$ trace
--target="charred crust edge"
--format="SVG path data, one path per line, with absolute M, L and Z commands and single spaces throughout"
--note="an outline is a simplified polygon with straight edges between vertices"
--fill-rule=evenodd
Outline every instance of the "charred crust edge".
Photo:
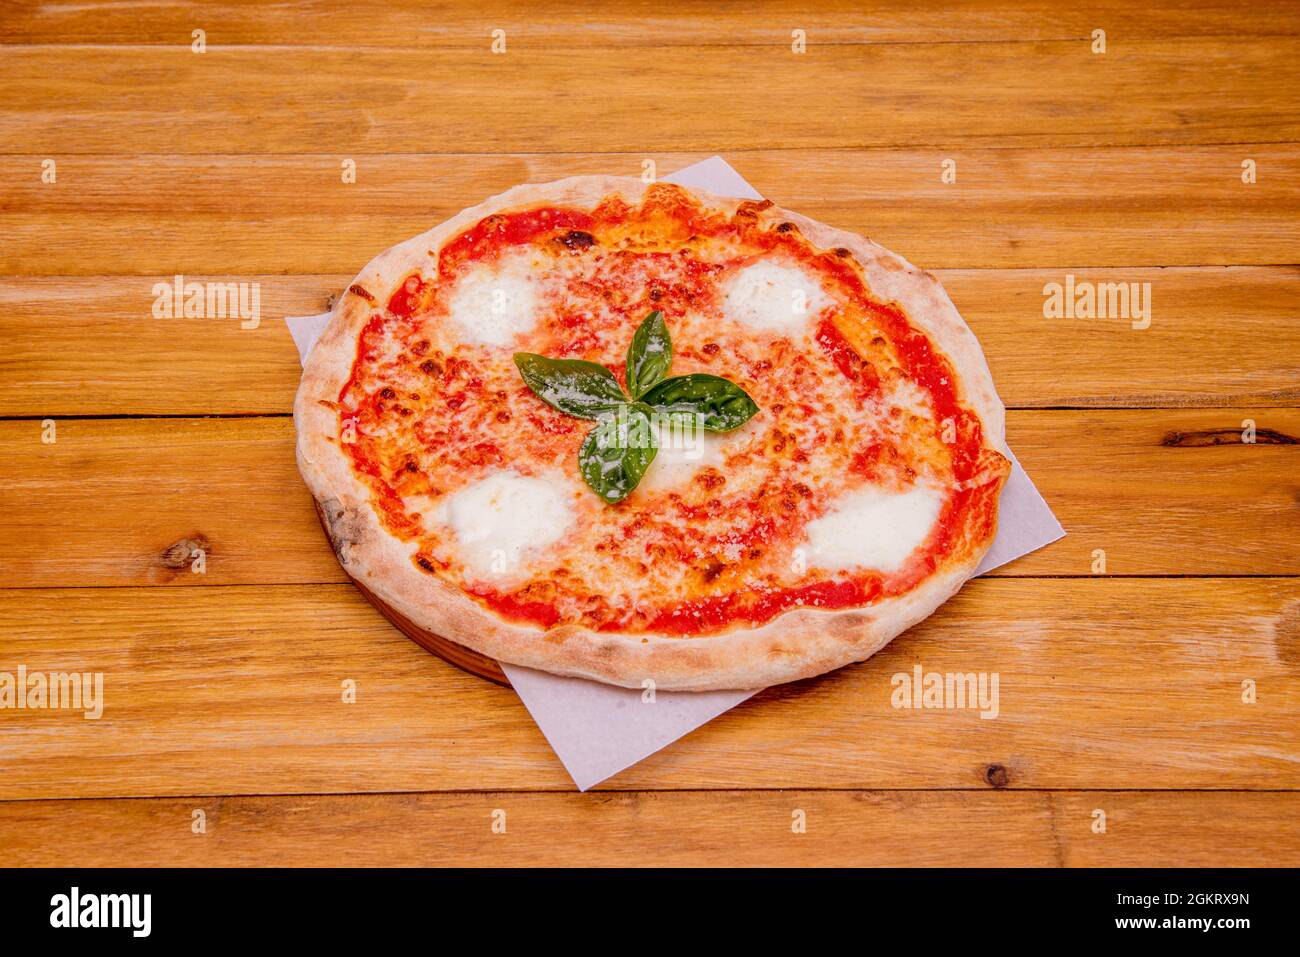
M 338 499 L 332 498 L 316 503 L 326 535 L 340 564 L 345 566 L 349 565 L 350 551 L 363 541 L 367 534 L 366 524 L 361 514 L 356 508 L 343 505 Z

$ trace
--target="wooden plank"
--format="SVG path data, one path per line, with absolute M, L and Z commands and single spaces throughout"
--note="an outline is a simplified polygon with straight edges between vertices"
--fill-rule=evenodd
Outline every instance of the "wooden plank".
M 1069 533 L 1066 538 L 999 570 L 1010 575 L 1087 574 L 1095 570 L 1099 551 L 1104 552 L 1105 572 L 1112 575 L 1177 574 L 1300 574 L 1300 514 L 1294 477 L 1300 470 L 1300 411 L 1249 409 L 1238 410 L 1131 410 L 1119 412 L 1077 412 L 1055 411 L 1011 413 L 1008 422 L 1008 442 Z M 1242 441 L 1253 422 L 1255 445 Z
M 132 153 L 464 151 L 515 152 L 545 143 L 550 151 L 722 150 L 795 147 L 1162 145 L 1300 140 L 1300 37 L 1282 36 L 1267 41 L 1232 37 L 1116 42 L 1094 55 L 1088 41 L 814 46 L 800 56 L 787 46 L 583 47 L 582 63 L 618 61 L 618 70 L 576 68 L 573 48 L 518 48 L 497 56 L 488 49 L 391 50 L 282 47 L 271 57 L 261 47 L 212 47 L 200 55 L 186 46 L 11 46 L 0 61 L 0 143 L 45 156 L 98 152 Z
M 42 443 L 42 420 L 0 422 L 0 455 L 8 464 L 8 478 L 0 489 L 0 581 L 14 587 L 302 583 L 346 581 L 319 527 L 309 496 L 295 468 L 293 423 L 288 419 L 56 420 L 54 445 Z M 1300 410 L 1260 409 L 1010 413 L 1009 442 L 1069 532 L 1067 538 L 992 573 L 999 576 L 1092 575 L 1096 549 L 1104 550 L 1106 571 L 1113 575 L 1199 574 L 1220 575 L 1300 574 L 1300 519 L 1294 478 L 1300 471 Z M 1255 421 L 1256 444 L 1241 442 L 1245 420 Z M 192 572 L 195 548 L 205 552 L 203 574 Z
M 1009 407 L 1202 406 L 1288 406 L 1300 401 L 1296 356 L 1300 355 L 1300 325 L 1294 321 L 1300 267 L 1131 269 L 939 270 L 935 272 L 979 338 L 1003 400 Z M 1098 289 L 1109 283 L 1138 284 L 1150 306 L 1150 325 L 1141 319 L 1044 319 L 1045 287 L 1051 283 L 1065 286 L 1068 277 Z
M 486 46 L 494 29 L 506 29 L 508 45 L 531 47 L 597 43 L 603 46 L 744 45 L 789 45 L 792 29 L 804 29 L 809 44 L 996 40 L 1029 41 L 1090 38 L 1093 28 L 1104 27 L 1113 40 L 1225 35 L 1280 35 L 1297 33 L 1294 6 L 1281 0 L 1268 0 L 1247 8 L 1226 0 L 1133 5 L 1122 0 L 1098 0 L 1083 10 L 1048 2 L 998 4 L 980 0 L 958 0 L 905 7 L 876 0 L 821 0 L 814 8 L 791 0 L 754 0 L 741 10 L 702 0 L 679 0 L 670 8 L 643 0 L 602 5 L 599 11 L 535 0 L 490 0 L 472 5 L 414 0 L 365 0 L 341 6 L 319 0 L 268 3 L 204 4 L 201 9 L 134 0 L 99 7 L 61 0 L 12 9 L 0 25 L 0 43 L 91 43 L 187 45 L 196 25 L 206 30 L 209 45 L 266 44 L 280 46 L 329 45 L 431 48 Z
M 782 791 L 778 792 L 560 794 L 514 793 L 408 794 L 22 802 L 0 802 L 0 867 L 208 866 L 502 866 L 966 866 L 1175 867 L 1295 866 L 1300 861 L 1299 794 L 1228 792 L 1024 792 L 996 794 L 961 792 Z M 193 833 L 194 811 L 204 811 L 204 833 Z M 1097 810 L 1105 812 L 1105 833 L 1092 830 Z M 802 810 L 805 830 L 796 834 L 792 823 Z
M 174 276 L 67 279 L 0 278 L 0 335 L 7 338 L 7 347 L 0 355 L 0 416 L 48 416 L 102 414 L 218 414 L 289 413 L 303 369 L 282 317 L 326 312 L 330 297 L 345 287 L 352 277 L 196 276 L 186 278 L 204 282 L 244 282 L 256 285 L 260 319 L 255 328 L 241 319 L 154 319 L 155 283 L 174 283 Z
M 1090 4 L 1085 11 L 957 0 L 905 10 L 864 3 L 758 0 L 741 11 L 693 0 L 674 8 L 633 0 L 594 13 L 518 0 L 464 6 L 364 0 L 340 11 L 317 0 L 192 7 L 131 0 L 100 6 L 53 1 L 0 15 L 0 274 L 0 335 L 0 413 L 28 419 L 0 423 L 0 582 L 0 602 L 0 669 L 104 671 L 105 716 L 0 708 L 0 864 L 47 864 L 846 864 L 1293 865 L 1299 864 L 1300 579 L 1024 579 L 1021 575 L 1087 575 L 1100 547 L 1110 575 L 1297 575 L 1297 336 L 1293 264 L 1300 232 L 1300 147 L 1300 114 L 1297 11 L 1292 3 Z M 761 695 L 608 785 L 703 790 L 579 795 L 513 695 L 453 670 L 397 635 L 346 585 L 340 579 L 294 471 L 287 419 L 60 421 L 58 445 L 40 444 L 41 416 L 284 412 L 299 372 L 280 315 L 313 312 L 373 253 L 508 185 L 580 172 L 638 172 L 645 157 L 666 171 L 719 149 L 778 203 L 869 234 L 942 276 L 984 343 L 1012 406 L 1202 405 L 1205 411 L 1012 412 L 1010 440 L 1073 534 L 983 582 L 869 663 Z M 148 316 L 156 273 L 260 281 L 264 323 L 157 321 Z M 1069 273 L 1082 280 L 1152 282 L 1153 325 L 1043 319 L 1042 286 Z M 890 677 L 925 670 L 998 673 L 1000 714 L 892 709 Z M 493 57 L 488 32 L 505 27 L 511 52 Z M 1092 27 L 1108 29 L 1109 53 L 1088 52 Z M 573 50 L 618 70 L 575 71 Z M 344 157 L 359 161 L 359 183 L 338 182 Z M 1238 443 L 1243 418 L 1257 422 L 1260 444 Z M 789 52 L 792 28 L 808 30 L 808 54 Z M 509 811 L 508 834 L 490 833 L 492 808 Z M 958 184 L 939 183 L 938 164 L 958 160 Z M 208 30 L 208 53 L 188 52 L 193 28 Z M 793 808 L 808 812 L 808 834 L 789 833 Z M 208 834 L 189 832 L 194 807 L 208 811 Z M 39 182 L 45 158 L 58 159 L 59 183 Z M 1240 183 L 1242 160 L 1259 162 L 1259 183 Z M 360 682 L 357 704 L 339 701 L 346 678 Z M 192 547 L 205 549 L 206 574 L 190 573 Z M 1244 679 L 1258 682 L 1258 703 L 1242 702 Z M 1091 833 L 1096 808 L 1107 811 L 1107 834 Z
M 1253 144 L 1178 148 L 1042 149 L 761 150 L 730 153 L 728 159 L 760 192 L 789 209 L 870 236 L 925 268 L 986 268 L 1289 264 L 1300 246 L 1300 145 Z M 626 154 L 394 155 L 330 152 L 306 156 L 57 156 L 57 183 L 42 183 L 42 153 L 0 156 L 0 273 L 46 275 L 214 273 L 356 273 L 374 255 L 519 182 L 541 182 L 578 174 L 641 175 L 643 159 L 653 159 L 660 175 L 682 168 L 708 154 L 651 152 Z M 346 157 L 357 164 L 356 183 L 342 183 L 341 164 Z M 943 160 L 957 162 L 957 183 L 940 182 Z M 1257 183 L 1242 183 L 1242 162 L 1256 162 Z M 331 139 L 323 150 L 351 151 L 358 142 Z M 152 148 L 174 149 L 171 139 Z
M 1300 325 L 1293 321 L 1300 267 L 1242 267 L 1197 269 L 939 270 L 937 274 L 981 340 L 1003 400 L 1011 407 L 1236 406 L 1290 406 L 1300 404 L 1294 356 L 1300 353 Z M 326 276 L 188 276 L 191 281 L 257 283 L 261 320 L 253 329 L 236 319 L 154 319 L 154 283 L 174 283 L 171 277 L 0 278 L 0 337 L 8 346 L 0 358 L 0 416 L 249 414 L 290 412 L 301 371 L 296 352 L 281 317 L 326 311 L 330 296 L 350 282 L 351 273 Z M 1150 283 L 1151 325 L 1134 330 L 1132 320 L 1045 319 L 1043 289 L 1047 283 L 1064 283 L 1068 273 L 1081 283 Z M 238 388 L 232 388 L 231 369 L 238 369 Z
M 612 780 L 608 786 L 626 789 L 769 788 L 1012 788 L 1296 790 L 1300 784 L 1300 582 L 1295 579 L 988 580 L 973 582 L 934 616 L 869 661 L 814 680 L 770 689 Z M 27 590 L 0 591 L 0 670 L 101 672 L 103 713 L 96 721 L 70 710 L 0 709 L 0 799 L 469 789 L 571 790 L 567 776 L 512 692 L 461 672 L 424 652 L 387 625 L 349 585 L 272 587 Z M 919 667 L 925 672 L 999 675 L 997 718 L 983 719 L 978 711 L 894 708 L 895 676 Z M 1243 703 L 1243 680 L 1255 681 L 1257 703 Z M 343 681 L 356 681 L 356 702 L 342 703 Z
M 12 585 L 235 584 L 346 580 L 320 528 L 310 497 L 297 471 L 291 418 L 235 419 L 74 420 L 56 423 L 55 444 L 42 443 L 42 421 L 13 421 L 0 424 L 0 447 L 22 464 L 0 490 L 0 541 L 4 542 L 0 579 Z M 194 571 L 199 550 L 204 553 L 201 573 Z

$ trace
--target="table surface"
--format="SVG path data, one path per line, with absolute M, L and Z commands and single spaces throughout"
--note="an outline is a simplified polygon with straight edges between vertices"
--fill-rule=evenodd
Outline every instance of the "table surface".
M 106 708 L 98 721 L 68 710 L 0 710 L 0 864 L 669 864 L 1300 865 L 1300 258 L 1300 14 L 1292 0 L 1074 4 L 702 2 L 605 4 L 598 13 L 524 0 L 429 5 L 402 2 L 124 3 L 4 3 L 0 23 L 0 402 L 0 670 L 103 672 Z M 1066 539 L 971 583 L 949 605 L 869 661 L 811 681 L 770 689 L 588 794 L 578 794 L 515 695 L 430 656 L 385 623 L 347 582 L 324 540 L 295 467 L 290 409 L 300 366 L 281 317 L 319 312 L 373 254 L 508 186 L 580 173 L 668 172 L 717 152 L 776 203 L 873 238 L 938 275 L 983 343 L 1008 410 L 1008 440 L 1070 533 Z M 923 669 L 1000 674 L 1000 712 L 893 709 L 890 676 Z M 154 285 L 174 278 L 259 283 L 261 322 L 153 317 Z M 1045 284 L 1149 283 L 1152 320 L 1044 318 Z

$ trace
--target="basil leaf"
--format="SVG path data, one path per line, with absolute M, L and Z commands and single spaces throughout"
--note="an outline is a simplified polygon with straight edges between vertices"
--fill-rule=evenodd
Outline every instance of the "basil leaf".
M 757 405 L 743 389 L 726 379 L 708 374 L 697 373 L 667 379 L 646 392 L 641 400 L 658 411 L 673 413 L 689 413 L 699 417 L 703 428 L 710 431 L 721 432 L 732 430 L 747 422 L 758 410 Z
M 586 483 L 607 503 L 618 503 L 634 490 L 657 453 L 657 446 L 649 415 L 650 410 L 639 403 L 624 405 L 616 415 L 604 417 L 587 436 L 579 451 L 579 468 Z
M 649 389 L 664 379 L 672 363 L 672 346 L 670 336 L 661 311 L 655 311 L 650 313 L 637 329 L 627 351 L 626 366 L 626 375 L 628 391 L 634 399 L 638 399 Z
M 611 371 L 602 365 L 584 360 L 551 358 L 531 353 L 515 353 L 514 360 L 524 381 L 536 395 L 549 405 L 564 413 L 581 418 L 595 419 L 614 411 L 627 400 L 617 380 Z

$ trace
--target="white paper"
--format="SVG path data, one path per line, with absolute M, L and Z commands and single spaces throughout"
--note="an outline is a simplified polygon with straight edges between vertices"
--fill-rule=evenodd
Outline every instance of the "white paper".
M 501 663 L 518 695 L 576 784 L 583 791 L 651 755 L 753 695 L 755 691 L 689 692 L 656 692 L 653 704 L 644 702 L 641 689 L 624 689 L 582 679 L 570 678 Z M 1066 533 L 1013 455 L 1013 470 L 1000 496 L 998 534 L 976 573 L 984 573 L 1064 537 Z M 668 176 L 664 181 L 728 196 L 756 199 L 762 198 L 723 158 L 715 156 Z M 286 323 L 303 361 L 330 319 L 329 313 L 315 316 L 286 318 Z

